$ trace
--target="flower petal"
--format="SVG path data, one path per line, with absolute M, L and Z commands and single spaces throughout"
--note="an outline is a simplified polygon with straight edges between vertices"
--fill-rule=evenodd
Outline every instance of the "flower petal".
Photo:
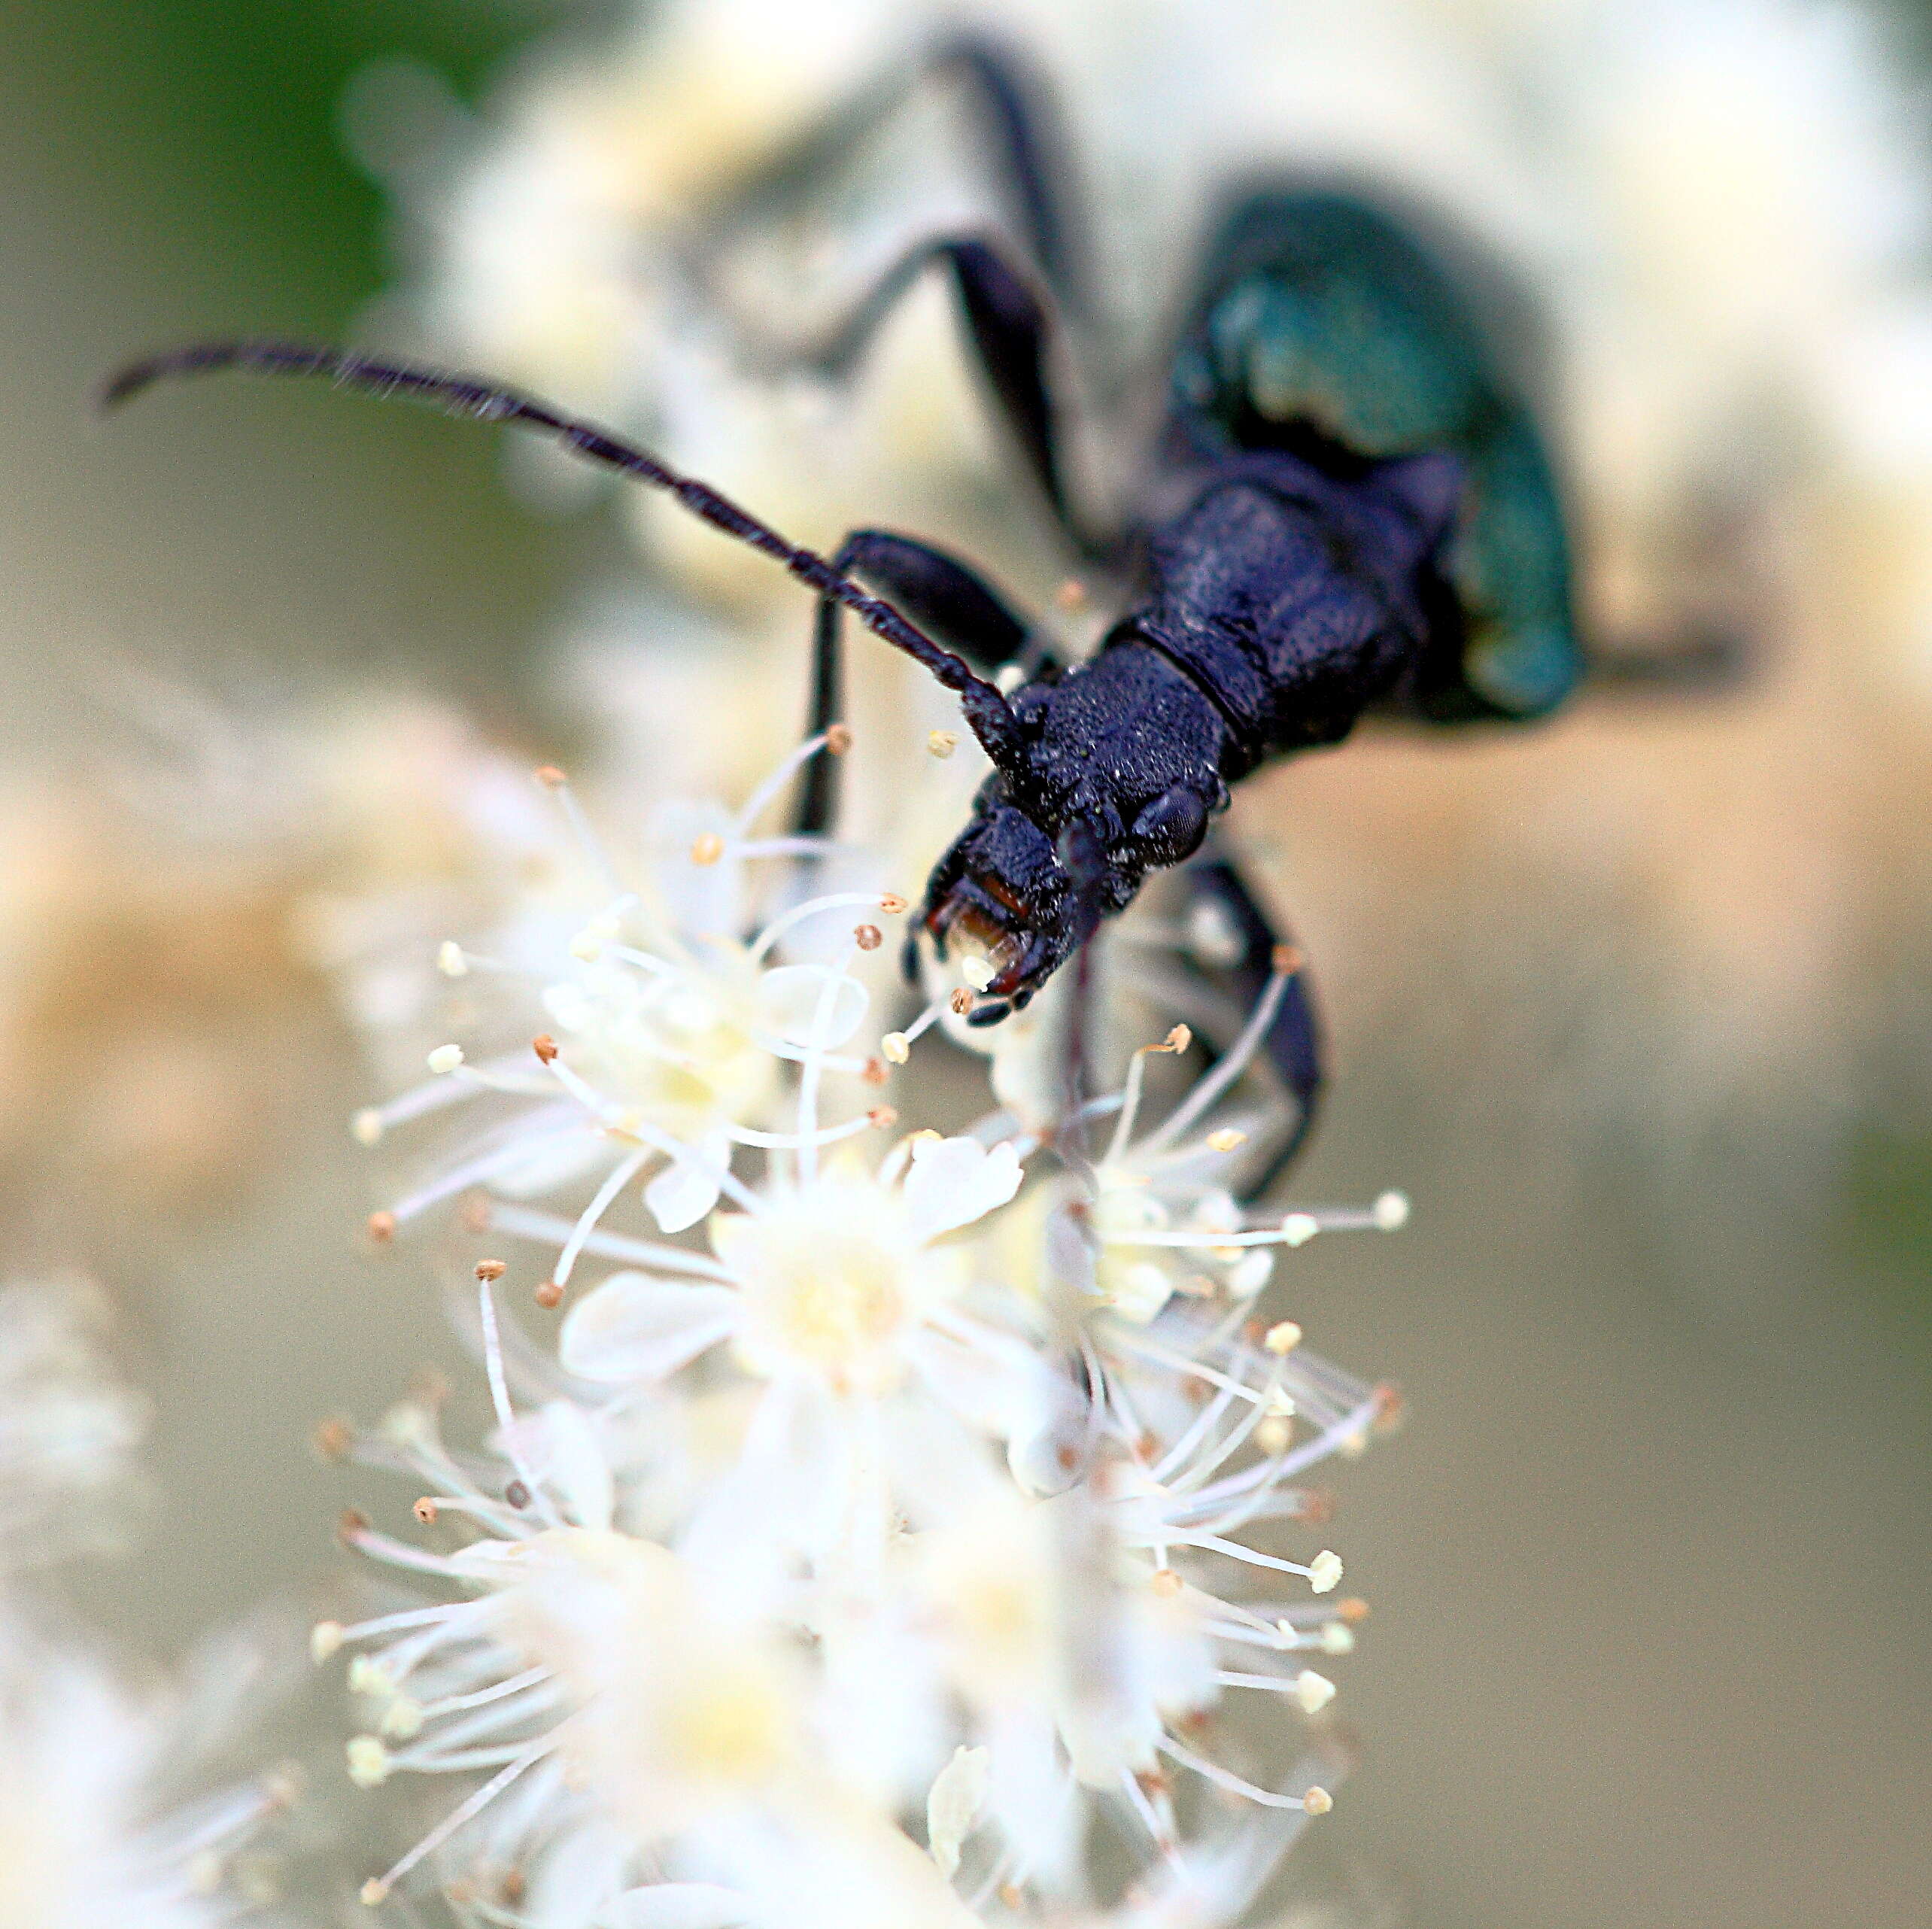
M 862 985 L 825 965 L 809 964 L 780 967 L 764 973 L 758 983 L 759 1004 L 766 1024 L 780 1037 L 795 1046 L 831 1050 L 848 1041 L 864 1020 L 869 1000 Z
M 729 1143 L 721 1141 L 699 1146 L 696 1157 L 675 1159 L 658 1173 L 644 1187 L 644 1199 L 662 1232 L 668 1235 L 681 1232 L 697 1223 L 715 1207 L 721 1189 L 718 1177 L 729 1158 Z
M 639 1272 L 621 1272 L 606 1280 L 576 1306 L 564 1322 L 559 1341 L 559 1359 L 567 1371 L 594 1381 L 662 1378 L 728 1336 L 737 1325 L 741 1307 L 737 1293 L 723 1287 L 663 1280 Z
M 703 1882 L 672 1882 L 653 1885 L 627 1890 L 608 1907 L 600 1921 L 611 1929 L 731 1929 L 750 1920 L 752 1905 L 740 1892 L 720 1885 Z
M 925 1241 L 974 1221 L 1010 1202 L 1018 1191 L 1024 1175 L 1013 1146 L 1003 1141 L 989 1150 L 968 1137 L 923 1141 L 915 1143 L 904 1192 L 913 1236 Z

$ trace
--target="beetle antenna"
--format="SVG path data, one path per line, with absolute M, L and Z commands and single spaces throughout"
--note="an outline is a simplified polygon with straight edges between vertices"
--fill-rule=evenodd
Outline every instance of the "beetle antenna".
M 1020 761 L 1019 725 L 1003 694 L 959 657 L 934 642 L 889 603 L 870 594 L 816 552 L 791 541 L 716 490 L 679 472 L 652 452 L 517 390 L 474 377 L 327 348 L 268 340 L 244 340 L 190 345 L 132 363 L 114 375 L 99 391 L 102 412 L 116 408 L 160 381 L 229 370 L 272 375 L 320 378 L 351 390 L 439 404 L 451 415 L 523 426 L 557 441 L 576 457 L 614 469 L 672 497 L 682 507 L 721 531 L 768 555 L 815 591 L 846 606 L 876 635 L 913 658 L 961 700 L 966 721 L 996 766 L 1011 770 Z

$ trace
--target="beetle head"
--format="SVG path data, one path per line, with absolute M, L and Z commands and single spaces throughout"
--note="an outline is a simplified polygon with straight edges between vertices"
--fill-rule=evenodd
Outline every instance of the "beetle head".
M 1132 895 L 1133 881 L 1115 878 L 1089 826 L 1077 819 L 1055 835 L 1006 795 L 996 778 L 977 800 L 974 819 L 935 867 L 920 919 L 941 958 L 952 948 L 984 957 L 994 974 L 968 1021 L 981 1025 L 998 1022 L 1010 1010 L 1023 1007 L 1054 971 L 1090 936 L 1103 915 Z

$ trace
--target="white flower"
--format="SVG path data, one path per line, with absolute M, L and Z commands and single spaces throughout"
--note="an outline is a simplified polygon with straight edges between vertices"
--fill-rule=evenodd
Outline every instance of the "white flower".
M 0 1617 L 0 1922 L 53 1929 L 220 1929 L 272 1897 L 272 1870 L 244 1852 L 257 1827 L 293 1798 L 294 1784 L 283 1772 L 180 1807 L 184 1757 L 195 1753 L 199 1713 L 193 1702 L 134 1692 L 92 1654 L 51 1641 L 11 1611 Z
M 810 1066 L 810 1080 L 873 1075 L 867 1059 L 839 1052 L 863 1022 L 868 995 L 850 965 L 881 937 L 864 919 L 904 910 L 904 899 L 873 889 L 782 897 L 752 889 L 753 870 L 764 860 L 822 858 L 825 840 L 757 835 L 757 822 L 800 767 L 827 748 L 822 736 L 791 753 L 737 813 L 692 803 L 661 805 L 650 824 L 652 863 L 639 889 L 626 889 L 559 772 L 539 772 L 578 834 L 595 896 L 564 922 L 553 897 L 472 949 L 445 943 L 441 968 L 465 987 L 493 986 L 498 994 L 497 1034 L 522 1033 L 522 1049 L 479 1055 L 451 1040 L 428 1055 L 434 1081 L 357 1116 L 357 1136 L 374 1144 L 402 1122 L 486 1093 L 520 1101 L 462 1145 L 428 1182 L 395 1203 L 385 1225 L 404 1223 L 438 1201 L 477 1186 L 514 1198 L 549 1192 L 594 1176 L 599 1186 L 559 1256 L 560 1287 L 606 1211 L 635 1182 L 661 1231 L 677 1232 L 701 1220 L 729 1186 L 734 1147 L 790 1144 L 767 1130 L 788 1064 Z M 838 913 L 845 913 L 844 962 L 772 962 L 784 945 L 821 947 Z M 865 1112 L 836 1127 L 808 1127 L 820 1144 L 867 1128 Z M 512 1210 L 500 1222 L 523 1232 L 545 1222 Z
M 99 1288 L 80 1278 L 15 1282 L 0 1288 L 0 1572 L 59 1557 L 111 1539 L 123 1526 L 129 1495 L 138 1488 L 137 1456 L 148 1428 L 149 1402 L 120 1380 L 105 1353 L 105 1299 Z

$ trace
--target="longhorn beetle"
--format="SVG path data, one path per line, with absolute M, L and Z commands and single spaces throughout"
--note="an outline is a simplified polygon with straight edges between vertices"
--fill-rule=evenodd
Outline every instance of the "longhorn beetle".
M 921 538 L 858 530 L 825 558 L 644 448 L 496 383 L 338 350 L 251 340 L 190 347 L 134 364 L 107 385 L 103 403 L 117 404 L 163 378 L 227 369 L 313 377 L 548 433 L 576 454 L 667 493 L 685 509 L 774 559 L 817 594 L 813 724 L 822 729 L 840 714 L 841 611 L 912 657 L 954 694 L 992 765 L 967 825 L 933 871 L 919 921 L 940 952 L 961 942 L 983 952 L 992 974 L 971 1019 L 986 1025 L 1022 1005 L 1156 870 L 1193 858 L 1239 780 L 1268 758 L 1339 742 L 1372 708 L 1441 723 L 1537 718 L 1560 703 L 1581 674 L 1563 518 L 1550 464 L 1528 412 L 1500 383 L 1486 336 L 1449 278 L 1403 224 L 1352 195 L 1271 182 L 1237 195 L 1209 238 L 1168 358 L 1159 424 L 1122 526 L 1105 538 L 1085 531 L 1071 503 L 1051 375 L 1056 327 L 1086 311 L 1086 277 L 1047 115 L 1010 53 L 968 37 L 938 47 L 927 68 L 958 78 L 977 107 L 1016 232 L 946 233 L 919 243 L 810 360 L 834 377 L 851 367 L 883 316 L 928 267 L 949 274 L 970 350 L 1043 503 L 1077 550 L 1113 568 L 1127 587 L 1122 612 L 1089 661 L 1065 664 L 1037 648 L 1034 630 L 969 564 Z M 794 196 L 858 142 L 917 72 L 866 94 L 785 155 L 718 215 L 718 232 Z M 1299 974 L 1277 1009 L 1266 1046 L 1302 1107 L 1291 1153 L 1311 1118 L 1321 1077 L 1313 1007 Z M 1235 870 L 1219 857 L 1192 874 L 1239 940 L 1236 979 L 1259 983 L 1275 937 Z M 806 779 L 799 828 L 827 827 L 834 778 L 822 759 Z M 1008 697 L 989 674 L 1018 662 L 1027 673 Z

